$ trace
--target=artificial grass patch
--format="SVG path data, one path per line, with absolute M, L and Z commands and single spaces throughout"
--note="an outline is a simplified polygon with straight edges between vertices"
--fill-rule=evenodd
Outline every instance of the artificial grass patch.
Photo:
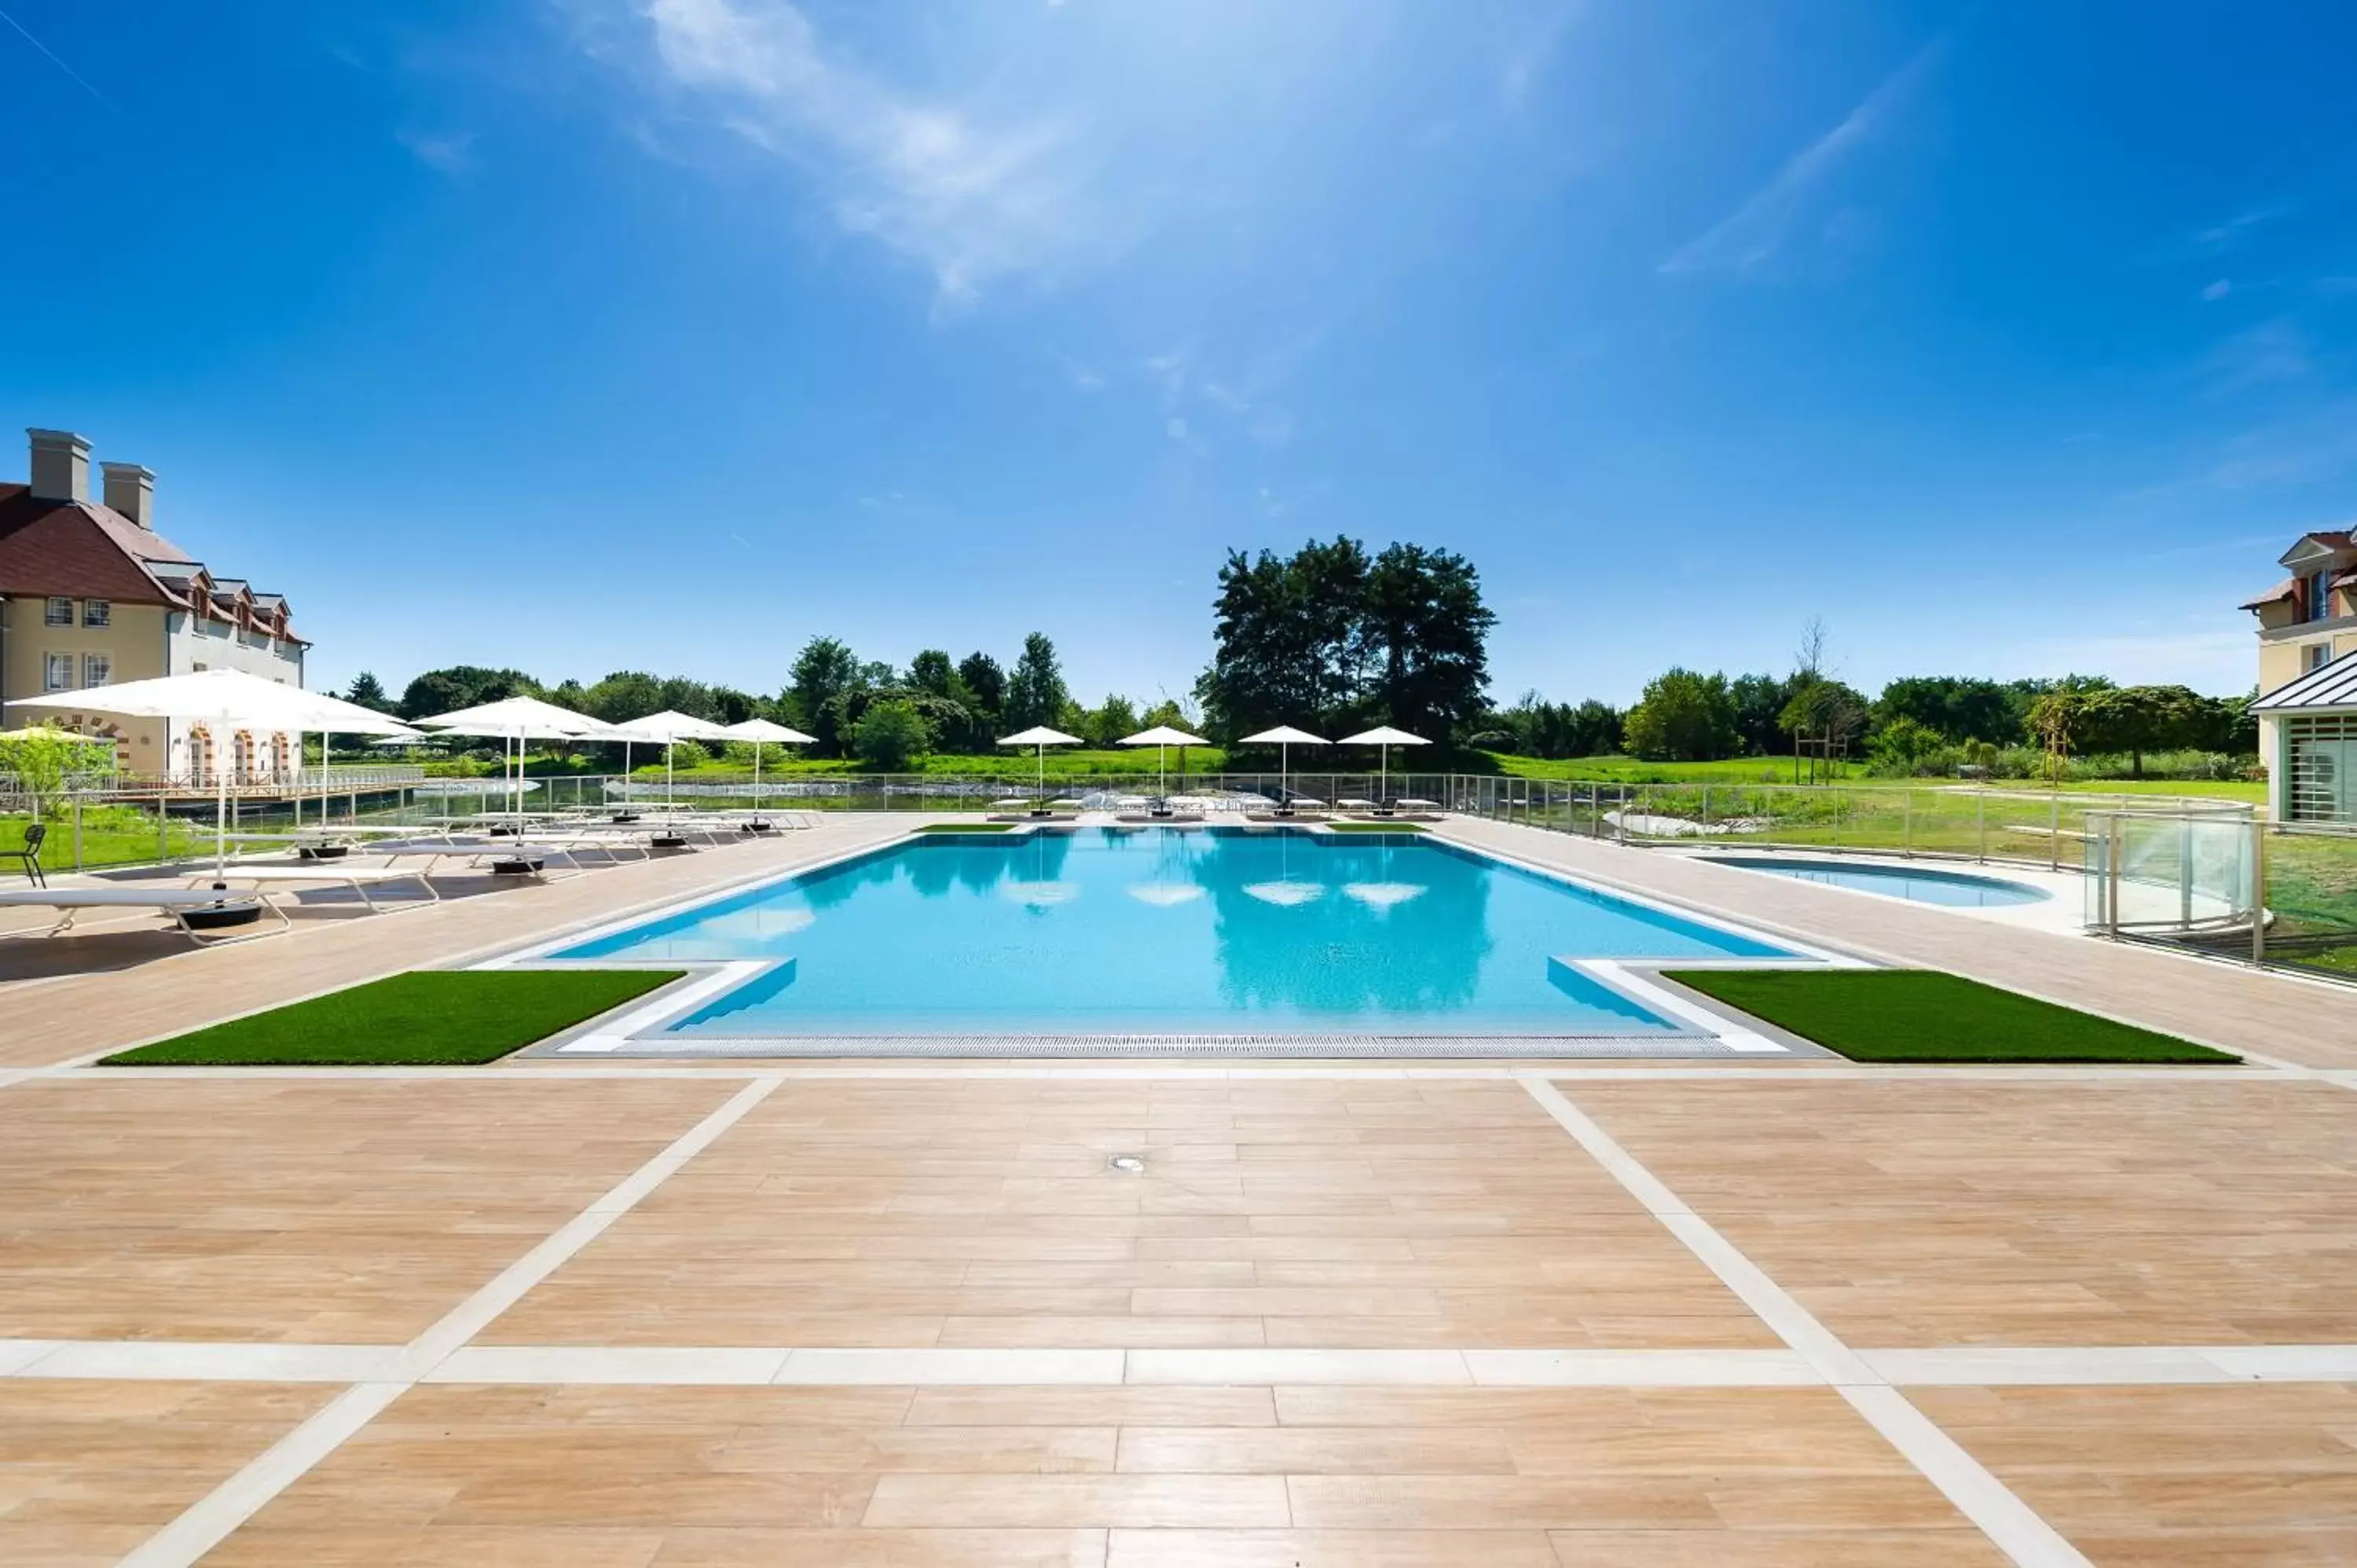
M 992 833 L 1010 832 L 1021 824 L 1007 822 L 981 822 L 977 823 L 930 822 L 919 826 L 912 831 L 920 833 Z
M 1770 971 L 1682 970 L 1664 972 L 1665 977 L 1856 1060 L 1900 1062 L 2068 1062 L 2233 1063 L 2242 1059 L 2224 1052 L 1942 972 L 1916 971 Z
M 1342 832 L 1381 832 L 1400 833 L 1421 832 L 1426 831 L 1421 824 L 1398 821 L 1335 821 L 1325 824 L 1329 831 Z
M 489 1062 L 652 991 L 684 973 L 674 970 L 504 970 L 500 971 L 424 971 L 403 973 L 116 1054 L 102 1059 L 105 1066 L 467 1065 Z

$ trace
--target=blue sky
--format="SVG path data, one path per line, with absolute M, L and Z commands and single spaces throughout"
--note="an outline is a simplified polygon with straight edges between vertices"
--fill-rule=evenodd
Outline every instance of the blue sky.
M 1847 678 L 2093 670 L 2232 692 L 2254 679 L 2246 598 L 2296 532 L 2357 516 L 2357 12 L 2343 6 L 1621 3 L 755 0 L 415 0 L 397 5 L 0 0 L 0 195 L 15 216 L 0 407 L 158 469 L 161 523 L 193 552 L 294 599 L 322 683 L 464 660 L 583 677 L 645 666 L 771 690 L 813 631 L 899 662 L 926 645 L 1012 654 L 1028 629 L 1054 635 L 1080 694 L 1182 693 L 1203 663 L 1222 552 L 1346 533 L 1449 546 L 1477 561 L 1497 610 L 1496 692 L 1627 700 L 1663 665 L 1781 669 L 1813 614 Z

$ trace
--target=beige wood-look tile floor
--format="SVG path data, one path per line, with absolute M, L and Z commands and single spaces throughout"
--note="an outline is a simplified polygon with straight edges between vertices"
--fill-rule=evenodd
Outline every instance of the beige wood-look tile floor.
M 316 1387 L 251 1384 L 13 1380 L 0 1383 L 0 1561 L 15 1568 L 101 1568 L 116 1561 L 326 1402 L 333 1391 Z
M 1979 1083 L 1914 1077 L 1884 1081 L 1580 1083 L 1577 1101 L 1630 1151 L 1852 1345 L 2319 1343 L 2357 1341 L 2357 1092 L 2321 1083 L 2274 1079 Z
M 210 1565 L 546 1563 L 713 1568 L 725 1564 L 1202 1564 L 1904 1563 L 1962 1568 L 2002 1560 L 1830 1391 L 1373 1391 L 1364 1389 L 498 1389 L 456 1386 L 416 1389 L 215 1552 Z
M 2238 1387 L 1958 1388 L 1918 1391 L 1915 1402 L 2104 1568 L 2314 1568 L 2357 1563 L 2357 1385 L 2310 1384 Z
M 1512 1082 L 1248 1081 L 1114 1083 L 939 1080 L 882 1084 L 793 1080 L 492 1326 L 490 1343 L 974 1347 L 1768 1347 L 1777 1343 L 1753 1316 Z M 1126 1152 L 1145 1158 L 1142 1175 L 1109 1174 L 1108 1158 Z
M 691 1079 L 586 1080 L 145 1079 L 127 1074 L 122 1081 L 26 1082 L 0 1090 L 0 1337 L 284 1340 L 320 1343 L 404 1342 L 723 1101 L 733 1086 Z

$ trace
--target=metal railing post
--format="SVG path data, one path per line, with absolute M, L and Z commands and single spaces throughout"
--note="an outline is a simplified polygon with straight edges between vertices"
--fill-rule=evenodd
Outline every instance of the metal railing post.
M 2251 872 L 2250 884 L 2252 912 L 2252 963 L 2260 965 L 2266 962 L 2266 819 L 2255 811 L 2252 818 Z
M 2060 872 L 2060 797 L 2059 790 L 2050 795 L 2050 871 Z
M 78 793 L 72 798 L 73 814 L 72 832 L 75 872 L 80 873 L 83 868 L 82 816 L 82 797 Z
M 1902 858 L 1911 858 L 1911 817 L 1912 789 L 1902 789 L 1900 792 L 1902 800 Z
M 2119 886 L 2124 862 L 2124 848 L 2121 832 L 2121 819 L 2115 815 L 2105 819 L 2105 868 L 2104 895 L 2105 907 L 2105 928 L 2108 935 L 2116 940 L 2119 929 Z

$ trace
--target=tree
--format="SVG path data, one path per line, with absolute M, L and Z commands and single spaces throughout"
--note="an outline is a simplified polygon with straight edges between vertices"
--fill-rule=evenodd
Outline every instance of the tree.
M 1055 725 L 1070 700 L 1052 642 L 1044 633 L 1033 632 L 1026 638 L 1023 651 L 1007 680 L 1002 703 L 1001 723 L 1008 734 L 1042 725 Z
M 1224 739 L 1280 723 L 1336 729 L 1384 721 L 1444 741 L 1480 720 L 1486 709 L 1486 638 L 1496 618 L 1481 601 L 1477 571 L 1460 555 L 1398 542 L 1371 560 L 1359 542 L 1340 536 L 1329 542 L 1308 542 L 1290 557 L 1231 552 L 1218 576 L 1213 660 L 1194 688 L 1215 736 Z
M 511 669 L 497 670 L 462 665 L 429 671 L 410 681 L 398 705 L 400 717 L 413 720 L 502 700 L 516 695 L 536 695 L 540 690 L 538 682 L 522 671 Z
M 0 740 L 0 774 L 13 775 L 18 789 L 30 800 L 34 820 L 38 821 L 44 804 L 63 791 L 69 779 L 78 772 L 110 770 L 113 762 L 113 748 L 105 742 L 76 734 L 56 725 L 42 725 Z
M 872 703 L 858 722 L 853 735 L 855 751 L 863 765 L 884 771 L 900 771 L 931 747 L 932 736 L 929 726 L 915 704 L 904 699 Z
M 1784 735 L 1781 723 L 1781 714 L 1795 690 L 1795 678 L 1781 678 L 1767 674 L 1744 674 L 1729 683 L 1729 693 L 1741 749 L 1748 754 L 1764 754 L 1781 750 Z
M 2131 757 L 2131 776 L 2141 779 L 2143 757 L 2147 752 L 2184 747 L 2221 749 L 2233 722 L 2226 703 L 2202 696 L 2181 685 L 2131 687 L 2074 693 L 2069 700 L 2074 710 L 2068 725 L 2072 743 L 2084 752 L 2126 752 Z
M 959 662 L 957 672 L 959 680 L 972 694 L 977 717 L 985 725 L 995 726 L 998 721 L 1004 699 L 1006 677 L 1000 666 L 989 655 L 976 650 Z
M 1623 715 L 1608 705 L 1590 698 L 1577 705 L 1545 702 L 1535 691 L 1528 691 L 1511 708 L 1492 713 L 1485 722 L 1488 727 L 1471 738 L 1474 745 L 1545 759 L 1579 758 L 1610 755 L 1621 747 Z
M 1708 760 L 1729 756 L 1738 742 L 1734 712 L 1725 676 L 1674 668 L 1648 683 L 1637 706 L 1629 712 L 1624 725 L 1624 744 L 1632 754 L 1647 760 Z
M 1917 772 L 1925 759 L 1947 744 L 1940 732 L 1913 718 L 1902 715 L 1889 720 L 1878 729 L 1869 746 L 1871 771 L 1895 777 L 1909 777 Z
M 378 679 L 372 672 L 363 671 L 358 674 L 344 695 L 344 700 L 373 711 L 389 714 L 394 712 L 394 704 Z
M 837 697 L 864 684 L 860 663 L 846 644 L 831 637 L 813 636 L 798 654 L 791 671 L 787 699 L 792 725 L 814 736 L 820 756 L 844 756 L 845 739 L 836 726 L 839 711 L 834 705 Z
M 1828 760 L 1846 754 L 1851 742 L 1864 732 L 1871 714 L 1864 695 L 1844 682 L 1818 673 L 1796 675 L 1797 687 L 1780 717 L 1781 727 Z
M 1122 738 L 1145 727 L 1129 699 L 1116 694 L 1109 694 L 1099 706 L 1084 713 L 1076 731 L 1092 747 L 1112 746 Z
M 948 652 L 939 650 L 925 650 L 917 654 L 909 664 L 907 684 L 945 697 L 954 696 L 951 687 L 956 680 L 956 672 Z
M 1372 693 L 1376 709 L 1385 722 L 1444 743 L 1484 711 L 1488 681 L 1485 639 L 1497 618 L 1481 601 L 1477 570 L 1464 557 L 1412 544 L 1395 543 L 1379 554 L 1368 577 L 1362 636 L 1371 658 L 1381 660 Z
M 1921 676 L 1899 678 L 1887 684 L 1874 704 L 1875 720 L 1883 726 L 1906 718 L 1955 742 L 1985 741 L 2001 745 L 2018 745 L 2025 737 L 2024 714 L 2005 686 L 1994 681 L 1975 678 Z

